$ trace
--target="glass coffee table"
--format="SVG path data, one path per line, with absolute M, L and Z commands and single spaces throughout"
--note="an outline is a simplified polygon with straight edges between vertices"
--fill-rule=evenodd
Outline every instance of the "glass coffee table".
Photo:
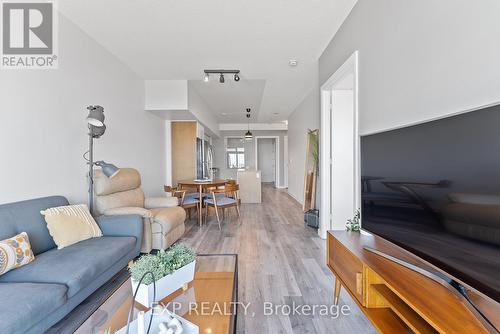
M 238 297 L 237 254 L 198 254 L 196 260 L 196 267 L 194 280 L 185 287 L 174 292 L 159 302 L 170 310 L 199 327 L 199 333 L 229 334 L 236 333 L 236 314 Z M 80 334 L 99 334 L 109 330 L 110 333 L 114 333 L 126 326 L 128 314 L 133 298 L 132 284 L 129 278 L 116 289 L 100 306 L 78 329 L 75 333 Z M 137 302 L 134 302 L 134 312 L 133 319 L 137 319 L 137 312 L 150 310 Z

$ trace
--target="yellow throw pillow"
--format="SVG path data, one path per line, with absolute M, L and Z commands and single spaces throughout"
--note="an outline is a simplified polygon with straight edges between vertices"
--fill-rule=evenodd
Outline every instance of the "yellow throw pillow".
M 102 233 L 99 227 L 90 213 L 88 207 L 83 204 L 79 205 L 73 205 L 50 208 L 41 212 L 41 214 L 45 216 L 45 220 L 47 223 L 47 227 L 58 249 L 60 249 L 84 240 L 96 237 L 101 237 Z
M 29 263 L 33 261 L 34 257 L 29 240 L 28 236 L 26 232 L 22 232 L 14 237 L 0 241 L 0 275 L 1 275 L 13 269 L 20 267 Z

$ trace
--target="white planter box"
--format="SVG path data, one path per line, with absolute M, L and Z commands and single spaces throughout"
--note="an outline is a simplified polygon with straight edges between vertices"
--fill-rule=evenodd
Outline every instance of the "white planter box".
M 183 267 L 178 269 L 173 273 L 162 278 L 156 282 L 156 301 L 159 301 L 193 280 L 196 266 L 196 260 Z M 153 302 L 154 292 L 154 284 L 152 283 L 148 285 L 141 284 L 137 293 L 136 301 L 147 307 L 151 307 Z M 133 293 L 137 289 L 138 282 L 132 279 L 132 283 Z

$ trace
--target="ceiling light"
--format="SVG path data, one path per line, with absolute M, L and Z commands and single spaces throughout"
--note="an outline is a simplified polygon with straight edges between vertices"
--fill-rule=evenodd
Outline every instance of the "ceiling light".
M 294 59 L 290 59 L 292 60 L 289 60 L 289 66 L 294 67 L 296 67 L 298 65 L 298 61 Z
M 209 82 L 209 76 L 210 74 L 219 75 L 219 82 L 224 84 L 225 80 L 224 75 L 226 74 L 230 74 L 234 75 L 234 79 L 236 82 L 240 81 L 240 75 L 239 77 L 240 70 L 236 70 L 216 69 L 205 69 L 204 72 L 204 80 L 205 82 Z
M 244 134 L 245 140 L 252 140 L 253 136 L 250 130 L 250 117 L 251 117 L 250 113 L 251 109 L 250 108 L 246 108 L 247 113 L 246 116 L 248 120 L 248 131 Z
M 252 140 L 253 138 L 253 136 L 251 132 L 250 131 L 249 129 L 245 134 L 245 140 Z

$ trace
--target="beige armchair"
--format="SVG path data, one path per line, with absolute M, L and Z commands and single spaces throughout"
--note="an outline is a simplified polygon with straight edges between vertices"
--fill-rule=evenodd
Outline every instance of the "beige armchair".
M 184 223 L 186 216 L 185 210 L 178 206 L 178 199 L 175 197 L 167 197 L 145 198 L 144 194 L 140 187 L 141 185 L 141 177 L 137 170 L 130 168 L 122 168 L 118 174 L 112 178 L 108 178 L 99 170 L 95 170 L 94 183 L 94 187 L 96 202 L 95 204 L 96 212 L 101 215 L 114 215 L 137 214 L 143 216 L 143 237 L 141 249 L 141 253 L 148 253 L 153 249 L 166 249 L 183 235 L 185 231 L 185 227 Z

